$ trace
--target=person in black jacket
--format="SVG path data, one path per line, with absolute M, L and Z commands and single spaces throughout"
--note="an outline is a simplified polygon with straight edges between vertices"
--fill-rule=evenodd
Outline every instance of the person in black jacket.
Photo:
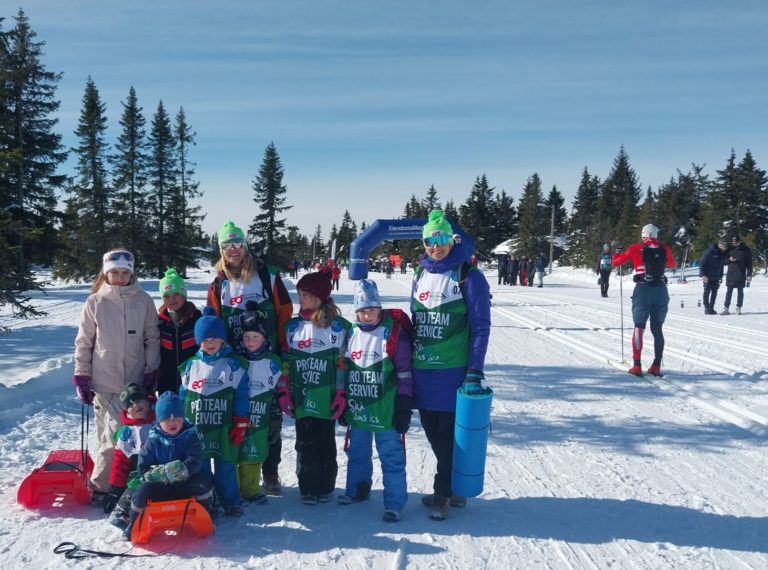
M 711 245 L 704 253 L 699 263 L 699 275 L 702 279 L 703 285 L 703 302 L 706 315 L 713 315 L 717 314 L 714 307 L 719 287 L 723 278 L 724 268 L 728 246 L 727 242 L 724 238 L 719 240 L 717 244 Z
M 169 268 L 160 282 L 159 291 L 164 304 L 159 308 L 158 321 L 158 326 L 160 333 L 160 352 L 161 362 L 157 390 L 160 395 L 168 390 L 177 394 L 181 381 L 178 369 L 179 365 L 196 353 L 199 347 L 194 338 L 194 327 L 201 314 L 192 302 L 187 300 L 187 291 L 184 279 L 178 275 L 175 269 Z
M 735 235 L 732 239 L 732 244 L 727 254 L 727 263 L 728 267 L 726 275 L 726 284 L 727 288 L 724 309 L 720 315 L 726 315 L 730 314 L 729 309 L 731 302 L 733 288 L 737 289 L 737 293 L 736 314 L 741 314 L 741 310 L 744 296 L 743 291 L 747 281 L 751 281 L 753 267 L 752 260 L 752 253 L 750 248 L 742 242 L 739 235 Z

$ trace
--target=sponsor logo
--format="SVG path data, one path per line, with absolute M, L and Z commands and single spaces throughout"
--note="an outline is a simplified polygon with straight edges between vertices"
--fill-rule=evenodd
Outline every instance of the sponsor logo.
M 297 343 L 297 348 L 303 349 L 304 348 L 310 348 L 312 345 L 312 340 L 310 337 L 309 339 L 303 340 L 299 340 Z
M 202 388 L 205 384 L 205 379 L 200 380 L 191 381 L 190 386 L 193 390 L 198 390 Z
M 243 294 L 230 298 L 230 305 L 233 306 L 237 306 L 237 305 L 241 304 L 244 298 Z
M 419 301 L 425 301 L 429 299 L 430 293 L 431 292 L 428 291 L 420 293 L 419 292 L 418 297 Z

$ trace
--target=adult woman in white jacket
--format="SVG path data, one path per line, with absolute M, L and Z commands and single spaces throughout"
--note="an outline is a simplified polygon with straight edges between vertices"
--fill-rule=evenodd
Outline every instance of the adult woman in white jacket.
M 126 250 L 118 249 L 104 253 L 102 270 L 96 279 L 82 312 L 75 344 L 75 367 L 73 379 L 79 399 L 86 405 L 93 405 L 98 443 L 91 480 L 94 490 L 94 503 L 98 505 L 109 490 L 109 476 L 114 450 L 114 436 L 120 427 L 120 406 L 119 395 L 125 385 L 132 383 L 143 385 L 149 394 L 154 392 L 160 363 L 159 332 L 157 325 L 157 311 L 153 299 L 138 285 L 134 272 L 134 256 Z

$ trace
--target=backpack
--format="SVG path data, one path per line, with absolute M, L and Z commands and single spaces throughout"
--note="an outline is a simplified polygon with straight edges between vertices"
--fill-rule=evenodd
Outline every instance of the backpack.
M 411 319 L 405 311 L 396 308 L 394 309 L 386 309 L 382 312 L 392 318 L 393 326 L 387 342 L 387 353 L 393 360 L 400 329 L 404 330 L 407 335 L 412 338 L 413 325 Z
M 657 286 L 666 283 L 666 279 L 664 275 L 666 267 L 666 248 L 661 244 L 657 247 L 650 247 L 644 244 L 643 247 L 643 261 L 645 268 L 644 282 L 652 286 Z

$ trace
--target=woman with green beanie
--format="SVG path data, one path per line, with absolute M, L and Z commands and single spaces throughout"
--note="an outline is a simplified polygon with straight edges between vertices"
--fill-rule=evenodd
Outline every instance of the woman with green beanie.
M 452 227 L 439 210 L 433 210 L 423 229 L 424 252 L 412 284 L 411 311 L 414 325 L 412 373 L 414 384 L 414 403 L 419 412 L 421 423 L 437 461 L 432 494 L 422 496 L 422 503 L 430 509 L 429 517 L 435 520 L 444 520 L 448 515 L 449 506 L 459 507 L 466 505 L 466 499 L 453 494 L 451 487 L 457 390 L 463 386 L 467 394 L 479 392 L 484 378 L 483 369 L 490 331 L 490 293 L 488 284 L 483 273 L 469 263 L 471 252 L 454 240 Z
M 257 309 L 266 314 L 268 325 L 268 340 L 276 351 L 285 343 L 285 326 L 293 314 L 293 304 L 277 268 L 268 265 L 249 251 L 243 230 L 229 219 L 218 232 L 218 242 L 221 256 L 215 266 L 217 274 L 209 287 L 207 302 L 224 322 L 227 333 L 227 343 L 236 347 L 242 334 L 240 317 L 249 301 L 257 303 Z M 267 494 L 280 494 L 281 485 L 278 473 L 282 443 L 281 437 L 282 417 L 279 407 L 275 405 L 272 409 L 269 437 L 270 448 L 268 457 L 262 465 L 263 487 Z
M 160 375 L 157 389 L 160 394 L 167 391 L 178 393 L 181 380 L 178 368 L 184 361 L 193 356 L 199 348 L 194 338 L 194 327 L 201 314 L 192 302 L 187 300 L 187 291 L 185 281 L 174 268 L 168 268 L 160 282 L 159 287 L 159 292 L 163 302 L 158 315 L 158 327 L 160 331 L 160 354 L 161 358 Z

